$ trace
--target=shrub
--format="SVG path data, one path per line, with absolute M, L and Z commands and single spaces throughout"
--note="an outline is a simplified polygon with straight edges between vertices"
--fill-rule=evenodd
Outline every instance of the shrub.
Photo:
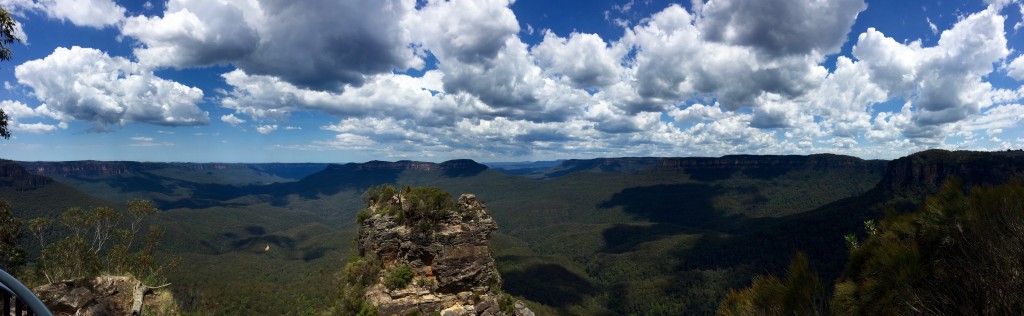
M 819 277 L 810 268 L 807 257 L 799 251 L 791 261 L 784 281 L 773 275 L 757 276 L 750 287 L 740 291 L 731 290 L 719 307 L 717 315 L 822 315 L 825 309 L 825 296 L 824 289 Z
M 371 304 L 364 301 L 360 303 L 360 307 L 358 311 L 356 312 L 356 316 L 373 316 L 377 315 L 377 311 L 375 307 Z
M 356 217 L 357 221 L 358 224 L 362 224 L 365 220 L 370 218 L 372 216 L 371 215 L 368 209 L 364 209 L 359 212 L 358 212 Z
M 392 197 L 398 193 L 397 189 L 393 186 L 387 184 L 383 184 L 378 186 L 373 186 L 367 189 L 367 191 L 363 193 L 361 197 L 367 206 L 376 206 L 388 202 Z
M 975 187 L 966 192 L 961 181 L 954 179 L 945 183 L 940 193 L 927 199 L 917 212 L 901 214 L 890 212 L 878 225 L 866 226 L 869 236 L 859 247 L 851 249 L 847 270 L 836 285 L 830 308 L 837 312 L 855 312 L 863 314 L 1018 314 L 1024 303 L 1024 280 L 1021 276 L 1021 264 L 1024 260 L 1024 185 L 1020 182 L 988 187 Z
M 388 289 L 393 290 L 406 287 L 411 281 L 414 275 L 412 269 L 408 265 L 400 264 L 402 265 L 397 265 L 389 269 L 385 272 L 385 277 L 384 284 Z
M 503 312 L 507 314 L 512 314 L 514 309 L 514 299 L 508 294 L 501 294 L 498 300 L 499 309 Z
M 375 213 L 395 217 L 401 223 L 423 229 L 430 229 L 438 226 L 428 223 L 424 225 L 424 221 L 433 222 L 444 220 L 457 211 L 457 202 L 450 193 L 435 187 L 415 187 L 405 186 L 400 191 L 392 186 L 385 184 L 368 188 L 361 196 L 369 211 L 365 214 L 361 212 L 357 214 L 357 222 L 361 223 Z
M 435 187 L 415 187 L 409 189 L 405 198 L 410 203 L 412 203 L 413 209 L 424 211 L 447 210 L 454 207 L 454 201 L 450 193 Z
M 345 314 L 368 315 L 376 315 L 376 312 L 372 305 L 367 303 L 364 299 L 365 288 L 374 282 L 381 268 L 381 263 L 372 253 L 364 257 L 357 257 L 345 266 L 342 273 L 342 284 L 341 293 L 339 301 L 339 307 Z

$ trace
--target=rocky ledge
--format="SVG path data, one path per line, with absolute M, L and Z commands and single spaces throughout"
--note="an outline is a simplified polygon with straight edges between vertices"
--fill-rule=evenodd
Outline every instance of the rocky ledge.
M 368 214 L 361 218 L 357 245 L 361 258 L 371 258 L 379 268 L 369 279 L 375 281 L 365 287 L 364 301 L 373 306 L 379 315 L 435 314 L 450 315 L 535 315 L 522 301 L 514 301 L 507 295 L 500 294 L 501 281 L 487 243 L 498 226 L 474 195 L 465 194 L 450 203 L 423 204 L 424 197 L 406 190 L 369 202 Z M 425 212 L 423 205 L 429 205 L 433 208 Z
M 100 276 L 93 278 L 83 278 L 52 283 L 37 287 L 33 290 L 44 304 L 56 315 L 139 315 L 143 313 L 147 315 L 178 315 L 179 311 L 169 290 L 162 289 L 156 290 L 149 288 L 136 279 L 128 276 Z

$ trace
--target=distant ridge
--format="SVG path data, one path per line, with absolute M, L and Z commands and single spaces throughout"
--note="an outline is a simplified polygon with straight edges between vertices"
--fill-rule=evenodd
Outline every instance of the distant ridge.
M 212 170 L 245 169 L 251 169 L 286 178 L 300 178 L 323 169 L 328 164 L 324 163 L 204 163 L 152 162 L 117 161 L 103 161 L 87 160 L 81 161 L 43 162 L 38 161 L 26 162 L 18 162 L 31 173 L 51 177 L 79 177 L 122 175 L 131 172 L 144 172 L 166 168 L 176 168 L 199 171 Z
M 205 205 L 213 205 L 218 201 L 222 201 L 250 194 L 259 194 L 274 197 L 271 204 L 280 205 L 285 203 L 284 197 L 294 194 L 308 198 L 316 198 L 319 194 L 330 195 L 345 190 L 353 190 L 362 191 L 371 186 L 388 183 L 394 184 L 402 172 L 409 171 L 432 172 L 442 172 L 445 177 L 460 177 L 473 176 L 489 168 L 470 159 L 447 160 L 441 163 L 410 161 L 406 160 L 393 162 L 381 161 L 371 161 L 363 163 L 329 164 L 321 171 L 309 175 L 295 182 L 277 183 L 265 185 L 253 185 L 241 187 L 222 185 L 211 185 L 202 190 L 197 191 L 195 199 L 204 201 Z
M 487 166 L 476 162 L 470 159 L 457 159 L 438 163 L 424 162 L 404 160 L 392 162 L 375 160 L 363 163 L 349 163 L 342 165 L 329 165 L 326 171 L 330 170 L 339 171 L 370 171 L 393 170 L 438 171 L 462 175 L 471 175 L 482 171 L 488 169 Z
M 87 160 L 85 161 L 41 162 L 18 162 L 26 169 L 34 174 L 52 177 L 96 176 L 120 175 L 135 170 L 157 169 L 157 164 L 145 164 L 140 162 L 124 161 L 99 161 Z
M 56 216 L 69 207 L 80 207 L 113 205 L 111 202 L 86 194 L 70 186 L 56 181 L 49 177 L 32 174 L 19 163 L 8 160 L 0 160 L 0 197 L 8 201 L 17 216 L 24 218 L 32 218 L 41 216 L 50 217 Z
M 749 167 L 770 166 L 774 167 L 795 166 L 805 166 L 822 168 L 837 167 L 848 167 L 861 166 L 866 164 L 877 165 L 883 165 L 887 162 L 883 160 L 867 160 L 850 156 L 831 154 L 814 154 L 810 155 L 728 155 L 717 158 L 703 158 L 699 157 L 689 158 L 663 158 L 658 166 L 664 168 L 709 167 Z
M 545 172 L 546 176 L 551 178 L 563 176 L 576 172 L 609 172 L 632 173 L 656 169 L 668 169 L 690 171 L 729 170 L 769 168 L 773 169 L 855 167 L 879 171 L 884 170 L 887 162 L 883 160 L 867 160 L 850 156 L 830 154 L 813 154 L 811 155 L 730 155 L 719 157 L 638 157 L 575 159 L 566 160 Z
M 623 157 L 621 158 L 606 158 L 584 159 L 572 159 L 566 160 L 549 170 L 546 175 L 551 178 L 563 176 L 571 173 L 583 171 L 600 172 L 616 172 L 633 173 L 651 168 L 659 164 L 661 160 L 666 158 L 644 157 Z

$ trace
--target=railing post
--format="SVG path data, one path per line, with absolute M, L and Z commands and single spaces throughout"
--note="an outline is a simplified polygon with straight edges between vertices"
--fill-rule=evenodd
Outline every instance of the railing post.
M 11 305 L 10 305 L 13 300 L 13 296 L 5 291 L 1 290 L 0 291 L 0 298 L 2 298 L 2 302 L 0 302 L 1 305 L 2 303 L 2 314 L 0 314 L 1 315 L 11 315 Z
M 0 269 L 0 284 L 14 293 L 14 307 L 16 315 L 21 316 L 22 304 L 19 304 L 19 301 L 24 303 L 29 310 L 30 314 L 42 316 L 54 316 L 39 299 L 25 286 L 22 283 L 6 272 Z M 6 314 L 8 306 L 5 299 L 4 307 Z

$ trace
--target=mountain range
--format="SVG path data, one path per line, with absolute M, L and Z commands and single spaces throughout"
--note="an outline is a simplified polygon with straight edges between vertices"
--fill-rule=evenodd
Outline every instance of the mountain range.
M 492 249 L 507 292 L 528 302 L 540 314 L 712 314 L 728 289 L 746 286 L 753 275 L 782 272 L 795 250 L 806 252 L 826 280 L 837 277 L 846 259 L 843 235 L 862 232 L 863 221 L 880 218 L 886 209 L 909 210 L 938 189 L 947 178 L 958 177 L 967 185 L 995 185 L 1024 175 L 1024 152 L 957 152 L 930 150 L 891 161 L 867 160 L 841 155 L 777 156 L 736 155 L 711 158 L 631 157 L 520 163 L 481 164 L 468 159 L 436 163 L 408 161 L 335 164 L 239 164 L 107 162 L 0 162 L 0 196 L 9 201 L 19 217 L 51 216 L 71 206 L 112 205 L 133 198 L 151 199 L 163 210 L 155 221 L 166 228 L 164 255 L 185 258 L 183 267 L 169 275 L 180 297 L 194 297 L 197 310 L 239 313 L 292 311 L 296 305 L 316 310 L 331 302 L 335 274 L 350 254 L 356 213 L 364 207 L 359 196 L 370 186 L 381 184 L 436 186 L 454 194 L 473 193 L 489 207 L 499 227 L 492 240 Z

